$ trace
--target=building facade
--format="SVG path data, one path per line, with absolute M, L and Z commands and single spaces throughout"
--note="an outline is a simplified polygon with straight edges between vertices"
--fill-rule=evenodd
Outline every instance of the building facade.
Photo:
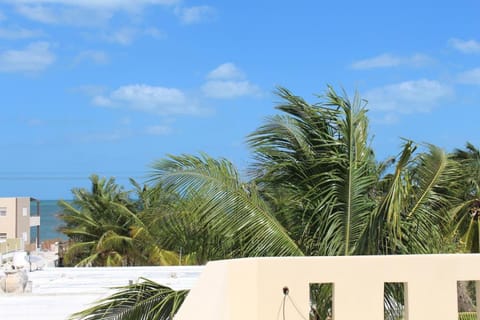
M 40 242 L 40 206 L 38 200 L 30 197 L 10 197 L 8 198 L 0 198 L 0 241 L 4 241 L 7 239 L 20 239 L 23 247 L 33 242 L 38 249 Z M 31 239 L 31 228 L 36 228 L 35 239 Z

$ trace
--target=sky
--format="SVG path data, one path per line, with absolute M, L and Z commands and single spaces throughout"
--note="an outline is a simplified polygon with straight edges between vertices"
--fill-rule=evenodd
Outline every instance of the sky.
M 480 117 L 480 2 L 472 1 L 290 1 L 96 0 L 0 0 L 0 146 L 3 155 L 0 161 L 0 196 L 29 196 L 41 199 L 71 199 L 71 188 L 90 187 L 88 177 L 92 174 L 114 178 L 127 189 L 129 176 L 140 182 L 147 181 L 153 162 L 171 155 L 204 153 L 229 159 L 243 172 L 253 162 L 244 138 L 277 112 L 274 106 L 280 101 L 274 92 L 279 85 L 312 102 L 317 102 L 329 84 L 352 97 L 356 92 L 367 101 L 372 146 L 379 160 L 398 154 L 404 139 L 435 144 L 449 151 L 464 147 L 467 141 L 480 147 L 478 124 Z

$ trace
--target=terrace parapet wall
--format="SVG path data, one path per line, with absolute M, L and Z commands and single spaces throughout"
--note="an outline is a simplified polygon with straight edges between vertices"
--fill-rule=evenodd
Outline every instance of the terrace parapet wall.
M 336 257 L 293 257 L 251 258 L 217 261 L 208 264 L 177 314 L 174 320 L 220 320 L 309 319 L 309 284 L 329 283 L 333 284 L 333 311 L 335 320 L 384 320 L 384 284 L 389 282 L 404 283 L 405 293 L 405 319 L 412 320 L 451 320 L 458 319 L 457 298 L 457 281 L 480 281 L 480 254 L 453 254 L 447 255 L 362 256 Z M 288 287 L 288 300 L 284 294 L 283 287 Z

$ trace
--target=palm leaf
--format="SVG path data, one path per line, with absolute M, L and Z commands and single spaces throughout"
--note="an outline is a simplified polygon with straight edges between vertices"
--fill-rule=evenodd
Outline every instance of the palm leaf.
M 98 304 L 90 308 L 74 314 L 70 318 L 70 320 L 92 320 L 96 319 L 109 320 L 171 320 L 181 305 L 188 293 L 187 290 L 176 291 L 170 288 L 147 279 L 141 278 L 140 283 L 118 288 L 116 288 L 121 290 L 106 298 L 99 301 Z
M 301 255 L 302 253 L 283 227 L 271 214 L 267 205 L 259 196 L 254 188 L 250 188 L 240 181 L 239 174 L 231 163 L 224 159 L 216 160 L 204 155 L 198 157 L 186 155 L 182 156 L 172 156 L 168 159 L 155 163 L 153 167 L 152 180 L 185 196 L 192 193 L 202 194 L 203 202 L 197 204 L 197 211 L 215 232 L 224 234 L 228 236 L 234 235 L 243 239 L 245 244 L 244 253 L 249 256 L 268 255 Z

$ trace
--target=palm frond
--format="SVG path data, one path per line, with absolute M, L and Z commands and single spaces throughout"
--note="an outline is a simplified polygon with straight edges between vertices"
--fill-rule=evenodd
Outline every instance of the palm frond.
M 99 301 L 97 305 L 74 314 L 70 318 L 70 320 L 135 320 L 171 320 L 181 305 L 188 293 L 187 290 L 176 291 L 166 286 L 161 285 L 153 281 L 141 277 L 141 282 L 127 286 L 116 288 L 121 290 L 104 299 Z
M 254 188 L 250 188 L 240 181 L 240 176 L 233 165 L 225 159 L 216 160 L 206 155 L 199 157 L 183 155 L 185 156 L 171 156 L 170 159 L 155 163 L 153 167 L 152 179 L 167 188 L 172 188 L 180 194 L 185 195 L 196 193 L 202 194 L 203 201 L 197 204 L 197 211 L 215 232 L 241 237 L 247 245 L 244 249 L 244 253 L 249 256 L 268 255 L 301 255 L 302 253 L 283 227 L 271 214 L 268 207 L 258 194 Z

